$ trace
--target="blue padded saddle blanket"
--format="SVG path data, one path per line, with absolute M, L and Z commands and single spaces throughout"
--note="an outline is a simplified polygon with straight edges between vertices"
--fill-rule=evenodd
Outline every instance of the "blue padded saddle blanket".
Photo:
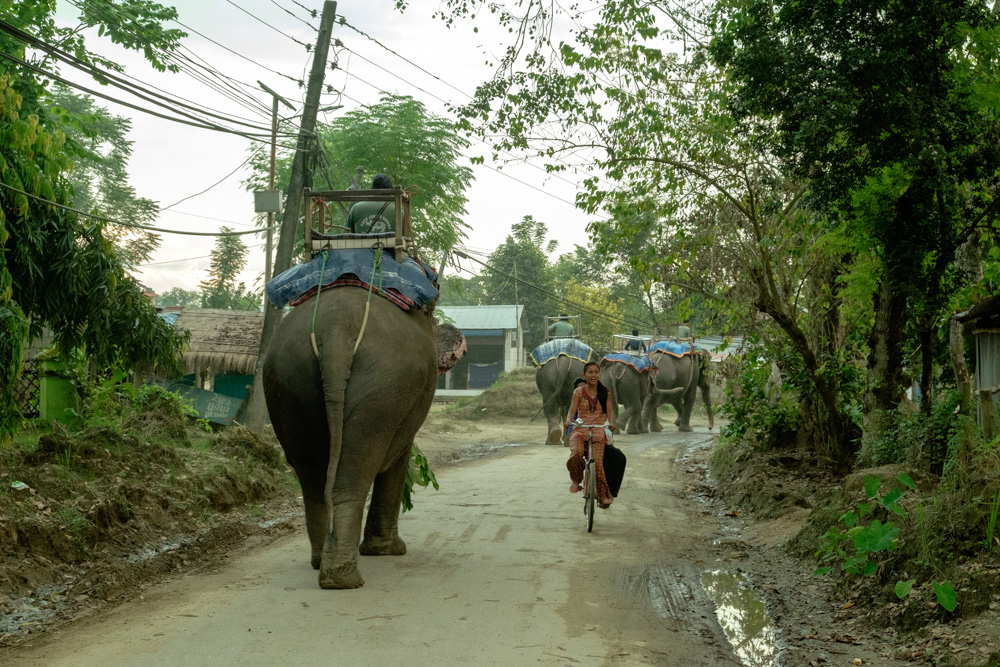
M 639 372 L 646 372 L 658 368 L 646 355 L 638 356 L 625 353 L 613 353 L 605 356 L 601 362 L 602 367 L 614 363 L 621 363 L 629 365 Z
M 560 338 L 538 345 L 528 356 L 534 364 L 539 367 L 548 361 L 562 355 L 585 362 L 597 361 L 597 354 L 588 345 L 574 338 Z
M 373 271 L 374 250 L 367 248 L 353 249 L 340 249 L 319 253 L 309 262 L 294 266 L 270 280 L 265 286 L 269 300 L 274 305 L 283 306 L 293 299 L 320 285 L 329 285 L 345 275 L 353 275 L 363 282 L 379 286 L 379 274 Z M 433 283 L 437 278 L 436 270 L 407 256 L 397 264 L 392 250 L 378 250 L 383 253 L 381 260 L 381 286 L 385 289 L 395 289 L 420 306 L 433 302 L 439 293 Z
M 660 340 L 649 347 L 648 354 L 658 351 L 669 354 L 675 357 L 682 357 L 693 352 L 701 352 L 700 348 L 694 345 L 690 342 L 680 342 L 672 340 Z

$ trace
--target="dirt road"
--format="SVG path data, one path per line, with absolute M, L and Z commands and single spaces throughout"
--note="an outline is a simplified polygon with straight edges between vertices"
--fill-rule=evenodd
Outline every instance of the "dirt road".
M 580 496 L 567 493 L 566 448 L 535 445 L 509 448 L 497 457 L 455 465 L 439 470 L 440 491 L 419 491 L 415 510 L 402 516 L 400 531 L 409 549 L 403 557 L 363 557 L 359 566 L 367 584 L 356 591 L 319 590 L 304 528 L 259 549 L 240 555 L 216 572 L 174 579 L 147 591 L 143 598 L 90 621 L 65 628 L 8 656 L 11 665 L 80 666 L 272 665 L 288 663 L 367 665 L 741 665 L 731 650 L 703 585 L 706 572 L 727 567 L 717 561 L 711 542 L 721 537 L 719 521 L 685 490 L 684 472 L 676 461 L 686 453 L 711 446 L 715 437 L 702 427 L 687 435 L 673 431 L 617 439 L 629 460 L 624 487 L 612 508 L 597 515 L 593 533 L 587 534 Z M 757 637 L 765 656 L 743 661 L 749 665 L 771 664 L 764 637 Z

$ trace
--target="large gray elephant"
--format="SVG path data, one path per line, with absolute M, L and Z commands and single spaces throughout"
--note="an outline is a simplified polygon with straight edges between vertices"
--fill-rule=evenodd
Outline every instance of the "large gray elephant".
M 536 385 L 542 395 L 543 403 L 542 410 L 546 418 L 548 429 L 547 444 L 557 445 L 562 441 L 564 445 L 568 445 L 568 435 L 564 433 L 564 423 L 571 403 L 574 379 L 582 377 L 584 364 L 588 361 L 596 360 L 596 354 L 586 344 L 574 339 L 567 339 L 564 344 L 572 346 L 571 352 L 573 356 L 566 354 L 559 354 L 542 362 L 536 370 Z M 530 354 L 533 360 L 543 359 L 542 352 L 553 353 L 548 347 L 564 345 L 557 340 L 539 346 Z
M 364 333 L 355 353 L 353 349 L 364 322 L 367 291 L 349 286 L 321 292 L 293 310 L 281 323 L 270 342 L 262 376 L 267 408 L 277 437 L 301 484 L 313 569 L 319 569 L 319 585 L 324 588 L 357 588 L 364 583 L 357 566 L 359 553 L 367 555 L 402 555 L 407 547 L 396 531 L 413 440 L 431 405 L 438 375 L 452 366 L 465 351 L 463 334 L 450 325 L 436 325 L 431 315 L 417 308 L 406 312 L 381 297 L 372 297 Z M 362 542 L 362 519 L 369 488 L 373 490 Z M 315 331 L 315 351 L 310 339 Z
M 654 348 L 649 354 L 650 359 L 658 368 L 653 384 L 644 404 L 643 417 L 650 431 L 660 432 L 663 428 L 658 419 L 657 410 L 662 403 L 669 403 L 677 410 L 678 416 L 675 423 L 680 431 L 691 431 L 690 419 L 699 388 L 708 412 L 710 429 L 714 428 L 714 415 L 712 410 L 707 356 L 700 350 L 679 357 L 664 350 Z
M 601 382 L 610 389 L 615 402 L 616 421 L 628 434 L 644 433 L 648 431 L 648 425 L 643 418 L 643 406 L 650 389 L 650 371 L 640 371 L 633 365 L 619 361 L 612 361 L 606 358 L 601 363 Z

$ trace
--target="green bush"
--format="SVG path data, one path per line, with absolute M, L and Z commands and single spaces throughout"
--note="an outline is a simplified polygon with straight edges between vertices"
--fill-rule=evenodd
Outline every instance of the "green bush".
M 737 392 L 727 386 L 728 401 L 720 408 L 720 413 L 730 421 L 722 430 L 723 439 L 730 442 L 748 440 L 756 446 L 767 449 L 774 448 L 793 440 L 801 424 L 796 401 L 784 394 L 774 408 L 770 407 L 766 391 L 771 369 L 770 362 L 760 358 L 744 361 L 744 371 L 736 378 Z

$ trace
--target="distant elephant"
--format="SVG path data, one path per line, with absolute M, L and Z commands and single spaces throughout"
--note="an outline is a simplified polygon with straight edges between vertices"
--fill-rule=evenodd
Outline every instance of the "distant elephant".
M 454 365 L 466 349 L 463 335 L 451 325 L 437 325 L 429 313 L 415 307 L 407 313 L 384 298 L 372 296 L 366 325 L 357 352 L 353 352 L 365 315 L 366 290 L 342 286 L 313 296 L 283 318 L 269 345 L 262 377 L 268 411 L 277 437 L 301 485 L 311 549 L 311 566 L 319 571 L 319 585 L 324 588 L 357 588 L 364 583 L 357 566 L 359 552 L 366 555 L 402 555 L 407 547 L 396 531 L 414 436 L 429 411 L 439 374 Z M 369 490 L 373 490 L 362 542 L 362 518 Z M 310 340 L 314 331 L 316 351 Z
M 643 433 L 648 431 L 648 425 L 643 418 L 643 406 L 650 389 L 651 375 L 650 371 L 639 372 L 634 366 L 626 363 L 605 360 L 601 362 L 601 382 L 609 388 L 616 404 L 617 424 L 630 434 Z M 618 405 L 624 406 L 619 412 Z
M 657 408 L 664 403 L 670 403 L 678 411 L 678 417 L 675 423 L 680 431 L 691 431 L 690 419 L 699 388 L 708 411 L 710 429 L 714 428 L 714 417 L 711 404 L 710 385 L 706 355 L 700 350 L 679 357 L 655 347 L 648 355 L 658 368 L 651 390 L 646 399 L 643 410 L 643 419 L 648 425 L 650 431 L 658 432 L 663 430 L 657 415 Z
M 531 353 L 533 360 L 543 359 L 539 351 L 558 349 L 560 345 L 572 345 L 573 357 L 566 354 L 560 354 L 541 363 L 536 371 L 536 385 L 542 395 L 543 403 L 542 410 L 546 418 L 548 429 L 547 444 L 556 445 L 561 441 L 568 446 L 568 436 L 564 432 L 563 426 L 567 416 L 572 397 L 574 379 L 583 376 L 583 368 L 586 362 L 580 359 L 595 360 L 597 355 L 586 344 L 574 339 L 561 339 L 542 344 Z

